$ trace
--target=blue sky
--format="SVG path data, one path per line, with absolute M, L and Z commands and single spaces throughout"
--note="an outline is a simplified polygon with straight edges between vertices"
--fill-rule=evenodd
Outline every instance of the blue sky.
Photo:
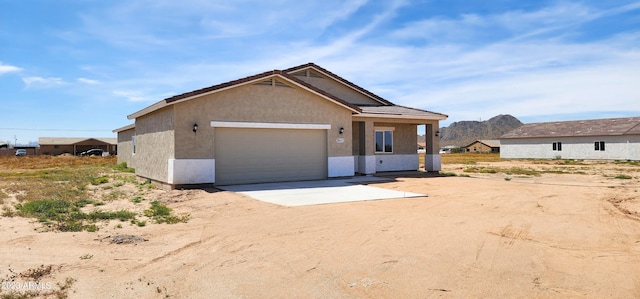
M 312 61 L 395 103 L 449 114 L 443 125 L 462 120 L 484 120 L 499 114 L 511 114 L 525 122 L 635 116 L 640 116 L 640 2 L 611 0 L 607 1 L 456 1 L 365 1 L 324 1 L 275 0 L 271 1 L 145 0 L 109 1 L 87 0 L 0 0 L 0 141 L 24 143 L 43 137 L 115 137 L 111 130 L 132 123 L 125 116 L 170 96 L 274 69 L 283 69 Z

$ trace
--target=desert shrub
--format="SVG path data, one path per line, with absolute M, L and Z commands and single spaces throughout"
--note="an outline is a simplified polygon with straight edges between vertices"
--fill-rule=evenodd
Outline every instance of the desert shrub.
M 144 211 L 144 215 L 148 217 L 167 216 L 171 215 L 172 209 L 163 204 L 158 201 L 152 201 L 151 203 L 151 207 L 148 209 Z
M 91 183 L 92 185 L 96 185 L 108 183 L 109 179 L 107 176 L 100 176 L 102 177 L 91 178 Z
M 153 201 L 150 208 L 144 211 L 144 215 L 153 219 L 157 223 L 162 223 L 173 224 L 182 222 L 185 223 L 189 220 L 189 215 L 183 216 L 178 216 L 172 215 L 172 209 L 163 204 L 158 201 Z
M 446 172 L 440 171 L 440 174 L 444 176 L 457 176 L 457 174 L 453 172 Z
M 87 200 L 77 203 L 61 200 L 37 200 L 15 205 L 19 216 L 37 218 L 41 222 L 49 224 L 55 224 L 56 229 L 60 231 L 70 232 L 81 231 L 85 230 L 91 232 L 97 231 L 98 229 L 94 222 L 104 220 L 111 220 L 116 219 L 123 221 L 134 219 L 137 215 L 136 213 L 124 210 L 114 211 L 100 211 L 98 210 L 87 213 L 82 212 L 79 208 L 93 202 Z M 89 221 L 89 225 L 84 223 Z
M 135 169 L 134 168 L 130 168 L 128 167 L 126 162 L 120 162 L 122 163 L 114 164 L 112 168 L 117 171 L 122 172 L 135 173 Z
M 24 203 L 17 204 L 16 207 L 20 216 L 37 218 L 42 220 L 47 219 L 53 219 L 57 220 L 62 215 L 70 213 L 73 208 L 73 205 L 70 201 L 45 199 L 46 200 L 37 200 Z

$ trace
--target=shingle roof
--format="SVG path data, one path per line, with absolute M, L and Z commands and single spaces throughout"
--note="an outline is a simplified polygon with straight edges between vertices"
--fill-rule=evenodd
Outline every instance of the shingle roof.
M 339 105 L 351 110 L 356 114 L 361 113 L 377 114 L 389 116 L 397 115 L 406 117 L 413 116 L 423 119 L 431 118 L 436 119 L 447 119 L 447 115 L 429 111 L 400 106 L 394 104 L 347 80 L 313 63 L 306 64 L 284 70 L 274 70 L 223 83 L 188 92 L 167 98 L 134 113 L 128 116 L 129 119 L 134 119 L 180 101 L 229 88 L 234 87 L 238 85 L 247 84 L 271 77 L 278 76 L 291 83 L 305 88 L 310 91 L 320 95 Z M 348 102 L 330 93 L 304 81 L 291 74 L 295 72 L 307 68 L 312 68 L 366 95 L 379 102 L 382 106 L 376 107 L 358 106 Z M 390 109 L 381 108 L 379 107 L 387 107 Z M 122 128 L 113 131 L 123 130 Z
M 353 110 L 360 111 L 358 107 L 324 91 L 315 87 L 280 70 L 273 70 L 239 79 L 219 84 L 193 91 L 178 95 L 165 99 L 166 103 L 174 102 L 183 99 L 214 91 L 257 80 L 262 78 L 266 78 L 274 75 L 278 75 L 286 78 L 313 91 L 340 103 L 353 109 Z
M 113 145 L 117 145 L 117 138 L 80 138 L 58 137 L 39 137 L 38 142 L 39 145 L 72 145 L 84 141 L 92 139 L 96 140 Z
M 424 110 L 402 106 L 396 105 L 391 106 L 360 106 L 362 113 L 373 114 L 396 115 L 401 115 L 424 116 L 447 117 L 447 115 L 439 113 Z
M 313 63 L 309 63 L 291 68 L 282 71 L 289 74 L 303 69 L 310 68 L 314 68 L 319 71 L 324 73 L 329 76 L 353 88 L 382 103 L 386 105 L 394 105 L 392 102 L 388 101 L 381 97 L 353 83 Z
M 525 124 L 514 130 L 501 136 L 500 139 L 530 138 L 553 137 L 568 137 L 591 136 L 608 136 L 631 135 L 636 135 L 640 134 L 640 117 L 630 117 L 628 118 L 617 118 L 573 121 L 549 122 Z
M 499 140 L 480 140 L 478 141 L 490 147 L 500 147 L 500 145 L 501 145 Z
M 463 147 L 469 147 L 478 142 L 492 148 L 499 147 L 500 147 L 500 141 L 498 140 L 476 140 L 465 146 Z

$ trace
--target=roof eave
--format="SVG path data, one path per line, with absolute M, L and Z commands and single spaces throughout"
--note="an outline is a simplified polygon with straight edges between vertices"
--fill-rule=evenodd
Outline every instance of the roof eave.
M 127 119 L 132 120 L 144 115 L 145 115 L 163 108 L 170 105 L 165 101 L 167 100 L 162 100 L 158 102 L 144 108 L 127 116 Z
M 357 106 L 352 106 L 347 103 L 343 103 L 319 92 L 310 87 L 306 86 L 303 81 L 298 80 L 289 75 L 283 73 L 279 71 L 273 71 L 268 74 L 266 73 L 262 76 L 257 76 L 253 79 L 226 86 L 175 100 L 169 102 L 167 98 L 132 114 L 127 116 L 128 119 L 134 119 L 169 106 L 196 98 L 242 86 L 254 84 L 261 81 L 275 77 L 277 77 L 326 99 L 355 113 L 362 112 Z
M 385 114 L 365 113 L 361 113 L 359 114 L 353 116 L 355 116 L 369 118 L 386 118 L 405 119 L 428 120 L 444 120 L 448 117 L 445 115 L 421 116 L 421 115 L 399 114 Z
M 129 124 L 129 125 L 112 130 L 113 133 L 116 133 L 124 131 L 131 129 L 134 129 L 135 127 L 135 123 L 131 124 Z
M 313 69 L 318 72 L 339 82 L 355 91 L 384 105 L 396 105 L 391 102 L 382 98 L 371 92 L 361 87 L 360 86 L 345 79 L 313 63 L 309 63 L 299 66 L 290 68 L 283 71 L 288 74 L 299 71 L 309 69 Z

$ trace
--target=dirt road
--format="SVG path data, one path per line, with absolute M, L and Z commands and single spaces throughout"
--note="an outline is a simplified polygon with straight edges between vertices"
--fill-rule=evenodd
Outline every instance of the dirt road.
M 238 298 L 281 298 L 285 297 L 322 298 L 368 297 L 376 298 L 485 297 L 535 297 L 640 298 L 640 199 L 637 172 L 635 178 L 623 180 L 594 174 L 546 174 L 531 177 L 488 173 L 472 174 L 468 177 L 397 178 L 395 182 L 375 184 L 379 187 L 429 194 L 429 197 L 300 207 L 282 207 L 264 203 L 229 192 L 173 191 L 161 194 L 161 199 L 178 212 L 189 212 L 192 218 L 188 223 L 139 227 L 125 223 L 118 229 L 116 220 L 94 233 L 38 233 L 34 229 L 40 225 L 24 218 L 0 218 L 0 256 L 4 257 L 0 278 L 45 265 L 53 265 L 53 271 L 41 279 L 54 285 L 68 277 L 75 279 L 68 296 L 72 298 Z M 133 244 L 114 244 L 109 241 L 116 235 L 138 235 L 147 240 Z M 451 165 L 446 170 L 459 172 L 461 166 Z M 25 280 L 18 275 L 16 281 Z

